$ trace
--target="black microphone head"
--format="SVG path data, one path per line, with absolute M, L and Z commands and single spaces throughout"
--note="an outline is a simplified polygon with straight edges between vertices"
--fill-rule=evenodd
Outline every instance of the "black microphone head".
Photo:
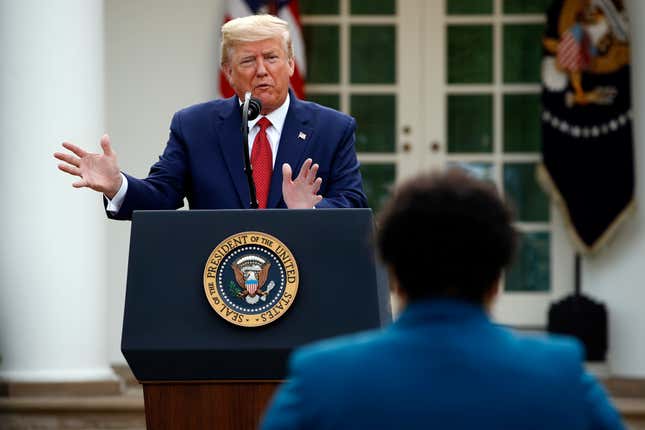
M 260 113 L 262 109 L 262 106 L 261 101 L 255 98 L 250 98 L 248 108 L 248 120 L 250 121 L 255 119 Z

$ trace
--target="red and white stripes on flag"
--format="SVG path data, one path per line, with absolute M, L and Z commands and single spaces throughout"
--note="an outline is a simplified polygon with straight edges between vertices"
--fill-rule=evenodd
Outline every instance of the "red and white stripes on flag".
M 590 42 L 589 38 L 580 27 L 573 30 L 569 30 L 564 33 L 558 46 L 556 55 L 557 63 L 561 69 L 572 72 L 585 71 L 589 66 L 591 61 Z M 575 30 L 578 34 L 574 34 Z
M 226 0 L 225 5 L 224 18 L 224 22 L 236 18 L 259 13 L 269 13 L 275 15 L 284 20 L 288 23 L 293 45 L 295 58 L 295 70 L 290 82 L 293 90 L 299 99 L 305 99 L 304 85 L 305 87 L 306 67 L 305 46 L 300 18 L 299 9 L 297 0 Z M 228 83 L 223 72 L 220 70 L 219 86 L 220 94 L 223 98 L 232 96 L 234 92 Z

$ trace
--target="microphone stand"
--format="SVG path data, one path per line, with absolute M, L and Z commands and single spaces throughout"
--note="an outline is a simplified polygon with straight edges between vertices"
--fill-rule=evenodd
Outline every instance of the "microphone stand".
M 251 97 L 251 93 L 246 91 L 242 112 L 242 132 L 243 142 L 244 164 L 244 169 L 249 187 L 250 197 L 250 209 L 258 209 L 259 207 L 256 194 L 256 190 L 252 174 L 252 167 L 250 162 L 248 136 L 249 131 L 248 124 L 249 105 Z

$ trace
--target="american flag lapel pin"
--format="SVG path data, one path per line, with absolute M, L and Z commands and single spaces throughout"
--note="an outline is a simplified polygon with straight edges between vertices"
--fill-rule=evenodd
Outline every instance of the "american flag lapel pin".
M 298 135 L 298 138 L 302 140 L 306 140 L 307 135 L 304 132 L 300 131 Z

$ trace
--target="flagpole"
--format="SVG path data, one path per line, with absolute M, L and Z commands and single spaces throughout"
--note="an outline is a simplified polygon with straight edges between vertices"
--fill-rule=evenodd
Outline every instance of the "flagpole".
M 581 294 L 581 257 L 579 252 L 575 252 L 575 261 L 574 284 L 574 295 L 578 298 Z

